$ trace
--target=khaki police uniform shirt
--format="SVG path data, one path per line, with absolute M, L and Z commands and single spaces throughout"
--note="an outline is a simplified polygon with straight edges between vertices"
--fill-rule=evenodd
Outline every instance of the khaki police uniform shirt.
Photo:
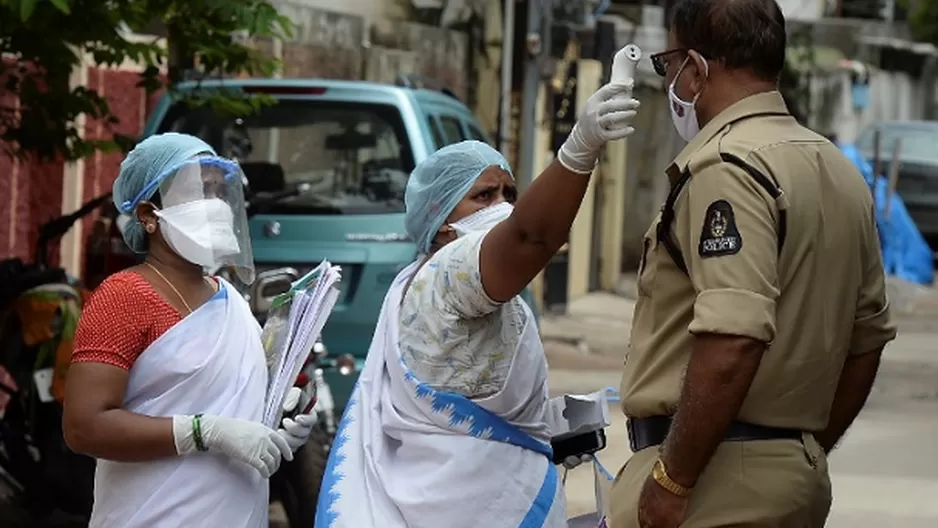
M 673 185 L 686 169 L 692 174 L 677 198 L 671 234 L 685 261 L 690 276 L 681 270 L 655 235 L 660 214 L 645 236 L 633 327 L 621 388 L 623 411 L 631 418 L 675 413 L 695 334 L 708 333 L 750 337 L 769 344 L 738 418 L 741 422 L 818 432 L 827 426 L 832 400 L 846 356 L 874 352 L 896 336 L 885 293 L 884 275 L 870 189 L 855 168 L 830 141 L 799 125 L 789 113 L 778 91 L 750 96 L 727 109 L 706 125 L 666 171 Z M 777 201 L 744 169 L 720 159 L 722 153 L 733 154 L 777 182 L 784 194 Z M 780 254 L 777 245 L 781 210 L 787 210 L 787 234 Z

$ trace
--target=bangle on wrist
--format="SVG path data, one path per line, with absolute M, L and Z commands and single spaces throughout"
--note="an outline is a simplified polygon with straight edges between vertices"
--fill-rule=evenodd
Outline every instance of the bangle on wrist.
M 202 435 L 201 422 L 202 414 L 197 414 L 192 417 L 193 433 L 193 437 L 195 444 L 197 450 L 201 452 L 209 451 L 205 445 Z
M 652 470 L 652 477 L 659 486 L 676 496 L 684 498 L 690 496 L 693 488 L 684 486 L 676 482 L 670 478 L 664 465 L 663 461 L 659 458 L 655 463 Z

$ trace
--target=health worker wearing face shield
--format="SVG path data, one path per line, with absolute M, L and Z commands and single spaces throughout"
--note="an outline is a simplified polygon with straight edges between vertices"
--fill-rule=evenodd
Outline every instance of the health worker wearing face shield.
M 330 455 L 316 517 L 318 527 L 341 528 L 442 526 L 453 528 L 566 527 L 564 490 L 551 459 L 546 359 L 531 310 L 519 295 L 568 239 L 571 227 L 589 183 L 590 176 L 604 143 L 629 136 L 638 102 L 631 98 L 631 85 L 611 84 L 600 88 L 589 100 L 556 159 L 520 197 L 507 160 L 487 144 L 471 140 L 444 147 L 417 166 L 409 178 L 405 194 L 405 227 L 422 255 L 396 277 L 386 297 L 368 356 Z
M 314 419 L 306 415 L 284 420 L 283 429 L 272 430 L 261 423 L 267 387 L 267 367 L 259 327 L 243 297 L 223 279 L 206 276 L 206 270 L 228 265 L 248 285 L 254 278 L 253 259 L 248 231 L 240 168 L 236 162 L 216 156 L 211 147 L 194 136 L 169 133 L 147 138 L 125 157 L 113 188 L 114 202 L 125 218 L 124 237 L 131 249 L 145 256 L 144 263 L 108 277 L 96 290 L 79 320 L 64 402 L 64 436 L 71 449 L 96 458 L 95 499 L 90 527 L 266 527 L 268 523 L 268 478 L 309 436 Z

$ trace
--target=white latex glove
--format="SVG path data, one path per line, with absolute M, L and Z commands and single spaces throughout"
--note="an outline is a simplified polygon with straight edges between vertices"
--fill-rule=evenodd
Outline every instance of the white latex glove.
M 558 152 L 558 159 L 562 165 L 570 171 L 582 174 L 590 174 L 593 170 L 602 148 L 607 142 L 624 138 L 635 132 L 630 124 L 639 106 L 639 102 L 630 96 L 633 84 L 631 80 L 626 83 L 611 83 L 602 87 L 587 100 L 579 117 L 570 134 Z
M 584 454 L 579 456 L 570 456 L 564 459 L 562 463 L 565 469 L 571 470 L 581 465 L 592 461 L 592 455 L 588 454 Z
M 252 421 L 205 415 L 200 418 L 202 442 L 208 451 L 219 451 L 234 459 L 254 467 L 263 477 L 268 478 L 279 468 L 282 459 L 293 460 L 293 453 L 287 441 L 277 432 L 260 423 Z M 194 425 L 193 416 L 173 416 L 173 430 L 176 449 L 181 456 L 197 451 L 194 433 Z
M 303 396 L 303 390 L 298 387 L 291 387 L 286 394 L 282 407 L 283 412 L 287 414 L 292 413 L 298 406 Z
M 282 422 L 282 427 L 277 432 L 287 443 L 294 452 L 307 443 L 314 427 L 317 422 L 317 417 L 313 414 L 301 414 L 293 418 L 284 418 Z
M 318 418 L 316 414 L 300 414 L 292 418 L 284 418 L 282 422 L 282 427 L 277 431 L 287 442 L 293 452 L 297 451 L 301 447 L 306 444 L 311 434 L 313 427 L 317 422 Z M 309 402 L 309 398 L 305 394 L 303 390 L 297 387 L 292 387 L 288 392 L 284 400 L 282 408 L 285 414 L 291 413 L 299 407 L 301 402 Z

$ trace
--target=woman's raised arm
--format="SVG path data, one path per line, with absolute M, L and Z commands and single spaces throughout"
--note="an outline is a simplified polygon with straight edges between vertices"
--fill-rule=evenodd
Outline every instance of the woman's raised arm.
M 493 228 L 486 236 L 481 245 L 480 263 L 482 283 L 487 295 L 496 301 L 506 301 L 519 294 L 546 265 L 555 253 L 567 242 L 570 230 L 589 184 L 589 179 L 602 148 L 609 141 L 625 138 L 635 130 L 630 125 L 640 103 L 630 96 L 631 84 L 608 84 L 600 89 L 588 100 L 578 121 L 558 153 L 557 159 L 541 173 L 518 200 L 510 217 Z

